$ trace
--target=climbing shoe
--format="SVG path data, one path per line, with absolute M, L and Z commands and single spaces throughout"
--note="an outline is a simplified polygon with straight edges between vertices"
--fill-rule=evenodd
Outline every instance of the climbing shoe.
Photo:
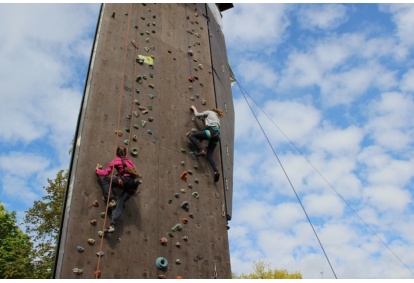
M 214 182 L 218 182 L 220 177 L 220 173 L 219 172 L 215 172 L 214 175 Z
M 113 233 L 115 231 L 115 227 L 112 225 L 110 226 L 104 230 L 104 233 Z
M 115 208 L 116 206 L 116 201 L 115 200 L 111 200 L 109 203 L 109 207 L 111 208 Z

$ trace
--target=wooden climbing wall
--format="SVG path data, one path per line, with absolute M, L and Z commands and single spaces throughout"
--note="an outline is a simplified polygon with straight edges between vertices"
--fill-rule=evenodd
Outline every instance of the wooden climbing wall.
M 167 278 L 231 278 L 231 271 L 227 228 L 231 215 L 233 160 L 234 114 L 225 44 L 219 27 L 212 16 L 208 6 L 204 4 L 103 4 L 101 11 L 76 136 L 76 143 L 74 148 L 54 273 L 55 278 L 74 278 L 87 279 L 96 277 L 95 271 L 99 270 L 101 278 L 138 278 L 149 279 L 163 277 Z M 96 181 L 95 169 L 97 162 L 105 166 L 115 157 L 115 150 L 118 145 L 127 146 L 129 155 L 144 178 L 138 193 L 127 202 L 123 214 L 115 232 L 102 238 L 97 233 L 109 225 L 110 217 L 101 217 L 106 204 L 102 199 L 102 192 Z M 218 183 L 213 183 L 212 170 L 205 158 L 193 159 L 189 153 L 191 149 L 185 133 L 204 126 L 192 119 L 191 104 L 201 111 L 217 107 L 225 110 L 226 117 L 222 121 L 222 141 L 214 156 L 221 170 L 221 177 Z M 165 269 L 156 268 L 156 260 L 161 257 L 169 261 Z M 178 222 L 182 225 L 181 231 L 171 231 Z M 189 212 L 180 207 L 186 200 L 189 205 Z M 187 181 L 182 180 L 180 176 L 184 171 L 188 172 Z M 139 155 L 135 158 L 130 153 L 133 148 L 137 149 Z M 167 245 L 162 245 L 159 240 L 164 237 L 168 239 Z M 92 205 L 95 200 L 99 201 L 99 208 Z M 95 244 L 89 244 L 87 239 L 95 239 Z M 92 219 L 98 221 L 96 226 L 91 224 Z M 117 130 L 122 131 L 122 136 L 115 134 Z M 192 83 L 189 77 L 197 77 Z M 183 218 L 188 220 L 187 224 L 182 223 Z M 104 252 L 99 258 L 97 252 Z M 146 61 L 137 61 L 139 57 Z

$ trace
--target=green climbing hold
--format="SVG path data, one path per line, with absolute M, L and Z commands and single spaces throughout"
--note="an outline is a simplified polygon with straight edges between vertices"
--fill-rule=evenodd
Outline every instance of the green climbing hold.
M 149 98 L 152 99 L 154 98 L 154 95 L 152 94 L 148 94 Z
M 140 32 L 140 35 L 144 35 L 144 32 Z
M 172 227 L 172 231 L 175 231 L 173 232 L 177 231 L 181 231 L 182 229 L 182 225 L 183 224 L 180 223 L 176 224 L 176 225 Z
M 138 76 L 137 75 L 136 82 L 141 83 L 143 78 L 142 76 Z M 142 59 L 138 59 L 138 60 L 142 60 L 143 61 Z
M 152 106 L 150 105 L 148 105 L 148 109 L 151 110 L 152 110 Z
M 173 237 L 175 236 L 170 232 L 169 231 L 168 236 Z
M 150 130 L 148 130 L 147 133 L 151 135 L 152 135 L 152 131 Z
M 139 128 L 137 124 L 135 124 L 132 126 L 136 129 L 140 129 Z
M 81 246 L 77 246 L 77 251 L 79 252 L 83 252 L 84 250 L 85 249 Z
M 156 265 L 158 269 L 165 269 L 168 265 L 168 260 L 166 258 L 162 257 L 158 257 L 156 260 Z
M 136 93 L 139 94 L 140 92 L 140 91 L 137 87 L 136 89 Z
M 150 77 L 153 78 L 154 76 L 154 74 L 152 73 L 150 73 Z
M 199 198 L 199 193 L 197 192 L 193 192 L 192 195 L 194 197 L 197 199 Z
M 195 94 L 196 98 L 199 98 L 200 96 L 200 94 Z
M 125 128 L 125 132 L 128 132 L 129 134 L 130 130 L 129 128 Z
M 172 203 L 172 199 L 169 199 L 168 202 L 170 205 Z

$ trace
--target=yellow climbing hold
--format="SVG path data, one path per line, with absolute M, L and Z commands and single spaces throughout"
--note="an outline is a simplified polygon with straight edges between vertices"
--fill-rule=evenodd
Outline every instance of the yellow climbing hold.
M 148 56 L 138 55 L 138 58 L 136 59 L 140 60 L 140 59 L 144 61 L 144 63 L 151 65 L 155 64 L 154 63 L 154 58 L 152 56 Z

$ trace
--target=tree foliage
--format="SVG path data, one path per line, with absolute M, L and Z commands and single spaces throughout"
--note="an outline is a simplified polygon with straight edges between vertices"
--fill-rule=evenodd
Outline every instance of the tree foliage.
M 54 180 L 48 179 L 49 186 L 43 188 L 48 192 L 40 201 L 35 201 L 32 208 L 27 211 L 25 216 L 26 232 L 31 236 L 35 246 L 34 257 L 36 258 L 35 271 L 32 278 L 51 278 L 56 252 L 56 248 L 59 232 L 62 214 L 63 203 L 65 194 L 68 176 L 68 171 L 60 170 L 57 174 Z
M 300 272 L 289 273 L 287 270 L 283 269 L 271 269 L 270 267 L 270 263 L 263 261 L 259 260 L 258 262 L 254 261 L 253 273 L 247 274 L 242 273 L 241 275 L 237 275 L 233 273 L 232 276 L 233 279 L 302 279 L 302 276 Z
M 9 213 L 4 206 L 0 202 L 0 279 L 26 279 L 30 278 L 33 271 L 31 252 L 32 250 L 32 244 L 29 237 L 20 230 L 16 223 L 16 219 L 15 212 Z

